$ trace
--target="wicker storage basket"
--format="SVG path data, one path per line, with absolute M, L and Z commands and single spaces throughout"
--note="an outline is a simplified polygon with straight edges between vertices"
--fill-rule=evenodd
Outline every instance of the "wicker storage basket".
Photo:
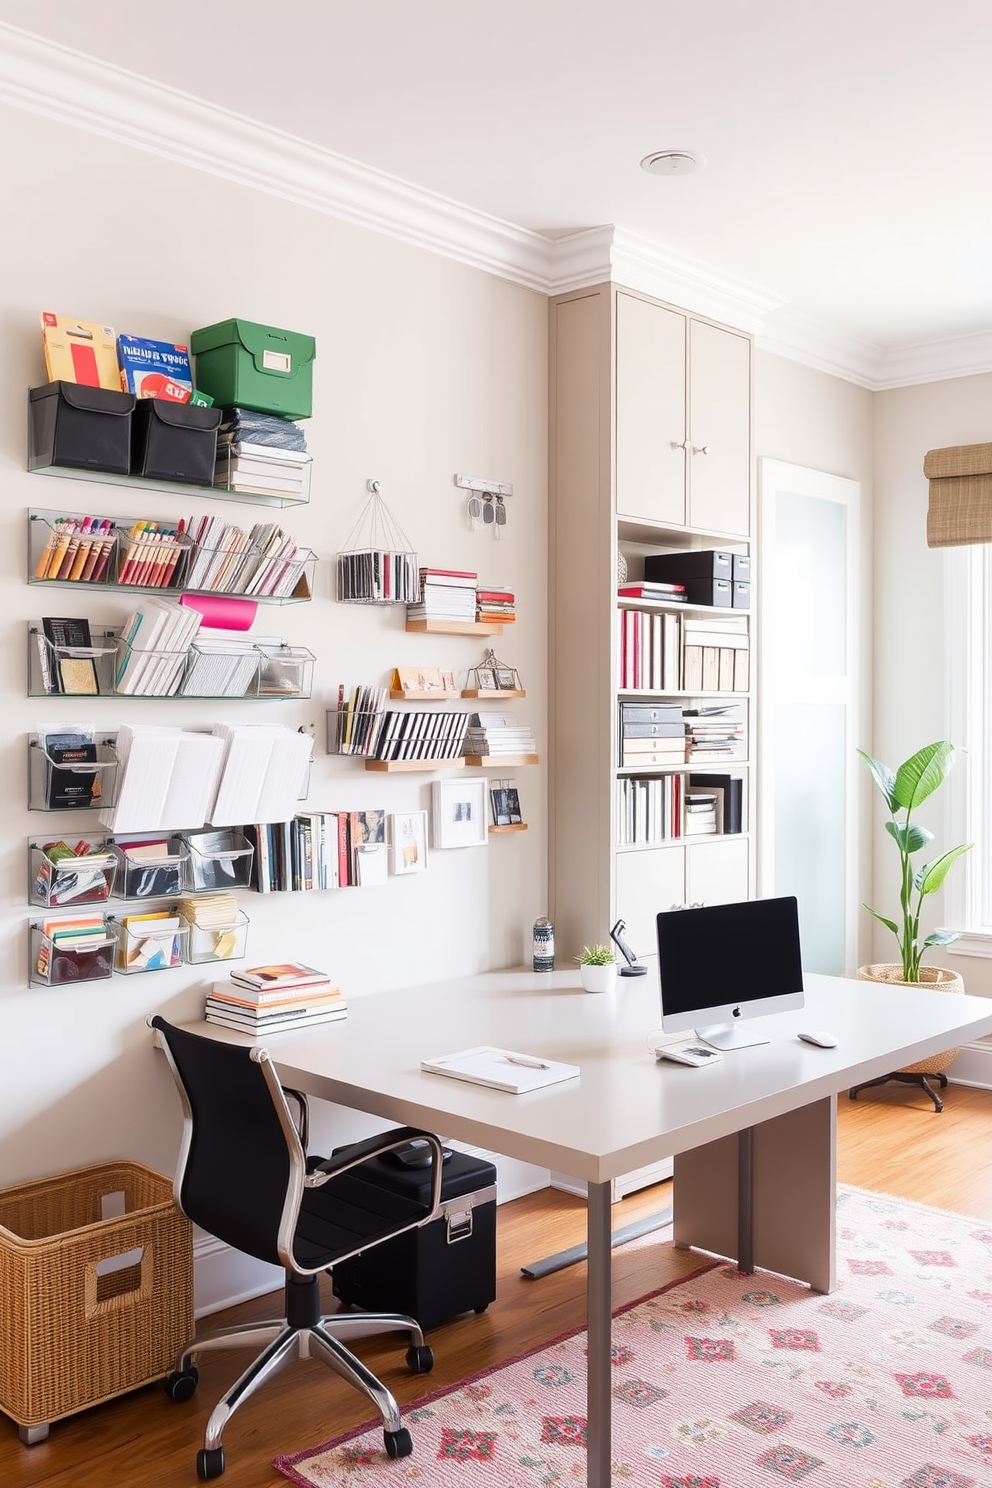
M 915 987 L 926 986 L 933 990 L 961 994 L 965 992 L 963 979 L 958 973 L 942 968 L 926 965 L 920 966 L 920 979 L 918 983 L 908 983 L 901 976 L 901 965 L 881 963 L 858 968 L 858 979 L 873 981 L 883 981 L 888 984 Z M 944 1073 L 949 1069 L 960 1050 L 953 1048 L 945 1052 L 903 1067 L 901 1072 L 907 1074 L 935 1075 Z
M 174 1205 L 171 1180 L 136 1162 L 121 1160 L 36 1180 L 0 1190 L 0 1409 L 23 1428 L 38 1427 L 165 1376 L 193 1335 L 192 1227 Z

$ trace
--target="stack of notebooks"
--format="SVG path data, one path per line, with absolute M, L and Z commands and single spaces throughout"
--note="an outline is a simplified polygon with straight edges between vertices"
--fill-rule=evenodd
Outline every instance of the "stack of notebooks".
M 695 790 L 687 790 L 685 794 L 685 819 L 684 836 L 709 835 L 718 834 L 718 795 L 714 792 Z
M 276 523 L 256 523 L 248 531 L 217 516 L 204 516 L 198 521 L 191 519 L 187 529 L 195 544 L 184 586 L 190 590 L 251 596 L 286 597 L 293 595 L 304 576 L 305 566 L 312 556 L 309 550 L 301 547 Z
M 421 597 L 419 603 L 408 605 L 408 618 L 412 620 L 438 620 L 475 622 L 477 573 L 421 567 L 420 572 Z
M 504 625 L 515 622 L 515 594 L 504 586 L 489 584 L 478 584 L 476 618 L 479 623 Z
M 512 756 L 536 753 L 536 744 L 529 728 L 518 723 L 512 715 L 493 712 L 479 712 L 471 715 L 464 745 L 464 753 L 469 756 Z
M 309 467 L 311 460 L 302 430 L 290 420 L 239 408 L 226 409 L 218 437 L 215 479 L 214 484 L 236 492 L 305 500 L 309 489 Z
M 744 724 L 739 705 L 733 704 L 728 706 L 685 710 L 685 716 L 689 731 L 688 758 L 694 764 L 702 764 L 714 759 L 743 757 L 744 747 Z
M 120 638 L 115 676 L 115 690 L 118 694 L 133 695 L 171 696 L 177 692 L 183 677 L 190 645 L 200 626 L 202 617 L 198 611 L 177 602 L 149 597 L 133 610 L 125 622 Z
M 326 973 L 300 963 L 282 963 L 243 969 L 232 974 L 227 982 L 215 982 L 206 1000 L 205 1020 L 260 1037 L 273 1033 L 304 1028 L 345 1018 L 347 1008 L 340 989 L 332 984 Z
M 617 593 L 619 598 L 651 600 L 667 603 L 685 603 L 687 599 L 685 585 L 655 580 L 651 581 L 644 580 L 619 585 Z
M 244 922 L 240 920 L 238 906 L 233 894 L 225 891 L 181 899 L 176 907 L 190 927 L 190 938 L 196 940 L 196 946 L 190 945 L 189 952 L 191 960 L 206 959 L 205 951 L 216 960 L 234 959 L 238 949 L 239 930 Z

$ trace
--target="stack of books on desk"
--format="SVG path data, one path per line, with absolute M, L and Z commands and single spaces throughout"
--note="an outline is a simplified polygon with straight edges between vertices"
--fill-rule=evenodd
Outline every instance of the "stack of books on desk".
M 477 589 L 477 598 L 476 619 L 479 623 L 490 624 L 509 624 L 515 622 L 515 594 L 503 586 L 488 584 L 480 584 Z
M 307 1027 L 345 1018 L 347 1008 L 339 987 L 333 985 L 326 973 L 299 963 L 277 963 L 234 972 L 227 981 L 214 983 L 206 1001 L 205 1020 L 257 1036 Z
M 493 712 L 479 712 L 471 715 L 464 743 L 464 753 L 469 756 L 482 756 L 519 755 L 536 753 L 536 744 L 529 727 L 518 724 L 514 716 Z
M 419 603 L 408 605 L 408 618 L 412 620 L 440 620 L 474 622 L 476 618 L 476 597 L 477 573 L 465 571 L 453 571 L 422 567 L 419 572 L 421 595 Z

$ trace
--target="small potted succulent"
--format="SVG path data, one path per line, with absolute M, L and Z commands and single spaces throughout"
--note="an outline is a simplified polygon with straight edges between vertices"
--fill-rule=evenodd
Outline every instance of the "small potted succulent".
M 603 944 L 583 945 L 583 948 L 575 959 L 579 963 L 581 984 L 587 992 L 608 992 L 614 988 L 617 976 L 617 969 L 612 946 Z

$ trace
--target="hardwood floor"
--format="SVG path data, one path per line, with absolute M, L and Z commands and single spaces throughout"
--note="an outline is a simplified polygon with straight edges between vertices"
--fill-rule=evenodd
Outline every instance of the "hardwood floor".
M 363 1358 L 384 1380 L 403 1404 L 523 1352 L 583 1322 L 585 1266 L 580 1264 L 534 1283 L 520 1278 L 520 1265 L 578 1242 L 584 1235 L 584 1207 L 571 1196 L 547 1190 L 500 1206 L 498 1229 L 499 1297 L 486 1314 L 455 1320 L 430 1334 L 437 1362 L 431 1377 L 406 1374 L 403 1338 L 366 1340 L 359 1346 Z M 250 1356 L 232 1353 L 203 1358 L 195 1399 L 183 1406 L 170 1402 L 159 1387 L 149 1387 L 55 1425 L 47 1442 L 23 1448 L 11 1423 L 0 1416 L 0 1483 L 10 1488 L 191 1488 L 196 1482 L 195 1457 L 211 1407 Z M 992 1220 L 992 1092 L 952 1086 L 939 1116 L 921 1092 L 897 1085 L 839 1101 L 838 1180 Z M 361 1398 L 316 1361 L 293 1361 L 238 1413 L 224 1433 L 228 1467 L 224 1481 L 240 1488 L 283 1488 L 287 1480 L 270 1466 L 275 1454 L 315 1444 L 373 1415 Z M 639 1244 L 614 1256 L 614 1303 L 620 1306 L 697 1267 L 699 1259 L 661 1243 Z M 617 1228 L 670 1203 L 670 1185 L 664 1184 L 625 1199 L 614 1211 Z M 269 1296 L 210 1319 L 218 1327 L 278 1313 L 280 1298 Z

